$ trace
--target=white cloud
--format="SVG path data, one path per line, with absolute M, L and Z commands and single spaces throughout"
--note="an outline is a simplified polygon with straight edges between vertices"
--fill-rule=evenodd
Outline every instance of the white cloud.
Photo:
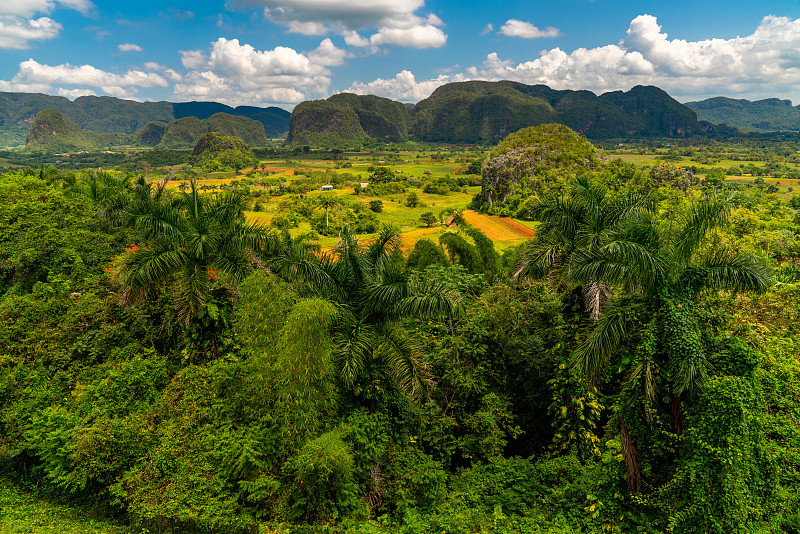
M 796 83 L 800 78 L 800 21 L 784 17 L 766 16 L 752 34 L 728 39 L 714 38 L 696 41 L 669 38 L 653 16 L 642 15 L 635 18 L 619 43 L 592 48 L 579 48 L 571 52 L 557 48 L 541 51 L 537 57 L 517 63 L 502 59 L 497 53 L 488 54 L 482 65 L 469 67 L 460 74 L 447 78 L 442 76 L 417 82 L 412 73 L 405 70 L 389 81 L 381 78 L 369 83 L 355 82 L 350 89 L 356 92 L 374 92 L 387 97 L 414 100 L 426 97 L 442 83 L 467 79 L 512 80 L 530 84 L 545 84 L 556 89 L 588 89 L 599 93 L 615 90 L 627 90 L 636 85 L 656 85 L 682 101 L 724 95 L 755 99 L 769 97 L 791 98 L 796 102 L 800 101 L 800 89 Z
M 163 77 L 155 73 L 130 68 L 125 74 L 115 74 L 107 72 L 89 65 L 72 66 L 70 63 L 52 66 L 39 63 L 32 59 L 20 63 L 19 73 L 13 79 L 30 83 L 66 84 L 75 85 L 87 85 L 96 87 L 113 86 L 121 86 L 151 87 L 158 86 L 165 87 L 169 85 Z
M 93 90 L 89 89 L 72 89 L 58 88 L 56 91 L 58 95 L 67 97 L 71 100 L 83 96 L 96 96 L 96 94 Z
M 317 22 L 288 21 L 288 33 L 296 33 L 306 35 L 325 35 L 329 31 L 324 24 Z
M 180 81 L 184 78 L 181 74 L 170 68 L 159 64 L 155 62 L 146 62 L 143 64 L 143 68 L 149 71 L 161 72 L 163 76 L 170 80 L 174 82 Z
M 192 72 L 186 76 L 186 83 L 176 84 L 174 88 L 174 93 L 183 100 L 211 101 L 224 102 L 236 105 L 245 103 L 254 104 L 261 102 L 276 103 L 297 103 L 305 99 L 305 95 L 294 89 L 282 87 L 264 88 L 252 91 L 245 91 L 239 90 L 232 86 L 223 78 L 218 76 L 211 71 L 204 72 Z
M 175 94 L 184 99 L 216 100 L 234 105 L 264 103 L 297 103 L 311 96 L 326 96 L 330 82 L 330 71 L 325 67 L 342 64 L 347 52 L 336 47 L 329 38 L 324 39 L 317 48 L 306 55 L 287 47 L 280 46 L 273 49 L 261 51 L 236 39 L 220 38 L 213 43 L 208 51 L 181 51 L 183 65 L 194 70 L 185 76 L 184 82 L 175 86 Z
M 376 45 L 392 45 L 422 48 L 444 46 L 447 36 L 438 27 L 444 24 L 437 15 L 430 13 L 421 15 L 416 12 L 425 6 L 423 0 L 233 0 L 232 7 L 263 7 L 265 17 L 274 23 L 286 26 L 289 32 L 310 35 L 324 35 L 331 31 L 341 34 L 349 46 L 365 47 L 371 45 L 376 52 Z M 356 30 L 378 30 L 368 39 L 360 36 Z
M 128 97 L 134 96 L 139 88 L 164 87 L 169 85 L 166 79 L 158 73 L 145 71 L 137 69 L 130 69 L 122 75 L 101 70 L 90 65 L 75 66 L 68 64 L 57 65 L 53 66 L 39 63 L 32 59 L 20 63 L 18 72 L 12 80 L 8 81 L 0 80 L 0 90 L 9 91 L 34 92 L 53 92 L 53 85 L 76 85 L 93 87 L 99 89 L 104 94 L 113 96 Z M 60 87 L 55 92 L 67 96 L 73 93 L 77 95 L 79 91 L 91 91 L 85 88 L 71 89 Z
M 392 45 L 417 48 L 432 48 L 441 47 L 446 44 L 447 36 L 442 30 L 430 24 L 425 24 L 404 28 L 392 28 L 384 27 L 370 37 L 370 43 L 377 46 L 384 45 Z
M 30 47 L 30 41 L 54 39 L 62 28 L 59 23 L 48 17 L 32 18 L 36 13 L 50 13 L 56 6 L 69 8 L 78 10 L 87 15 L 94 6 L 89 0 L 61 0 L 57 1 L 49 0 L 1 0 L 0 5 L 0 49 L 25 49 Z
M 414 12 L 423 6 L 424 0 L 248 0 L 235 0 L 231 3 L 236 7 L 263 7 L 266 17 L 276 23 L 287 24 L 291 21 L 323 23 L 343 26 L 349 29 L 369 28 L 384 25 L 396 26 L 396 22 L 415 17 Z
M 123 52 L 140 52 L 142 51 L 142 47 L 136 44 L 130 43 L 126 43 L 118 45 L 118 49 Z
M 368 83 L 354 82 L 348 91 L 358 94 L 370 94 L 407 102 L 416 102 L 428 97 L 438 87 L 447 83 L 464 80 L 462 75 L 449 76 L 441 75 L 434 79 L 417 82 L 413 73 L 406 69 L 396 74 L 395 78 L 385 79 L 380 78 Z
M 178 51 L 181 56 L 181 61 L 184 67 L 188 69 L 202 69 L 207 67 L 208 61 L 207 57 L 199 50 L 191 50 L 187 51 L 182 50 Z
M 480 33 L 480 35 L 486 35 L 494 30 L 494 26 L 490 23 L 488 23 L 483 29 Z
M 531 23 L 514 19 L 509 19 L 501 28 L 499 32 L 504 35 L 514 37 L 519 37 L 529 39 L 555 37 L 560 35 L 560 32 L 557 28 L 549 27 L 544 30 L 538 28 Z
M 0 16 L 0 49 L 22 49 L 29 48 L 29 41 L 36 40 L 47 40 L 56 37 L 62 28 L 61 24 L 47 17 L 41 17 L 37 19 L 29 19 L 13 16 Z
M 370 45 L 369 39 L 363 37 L 355 31 L 349 31 L 342 34 L 347 45 L 357 47 L 365 47 Z
M 308 55 L 309 59 L 315 64 L 325 66 L 338 66 L 343 64 L 347 53 L 344 49 L 337 48 L 333 43 L 330 38 L 325 38 L 315 50 L 311 51 Z
M 86 0 L 3 0 L 0 4 L 0 15 L 11 15 L 23 17 L 30 17 L 37 13 L 50 13 L 56 6 L 73 9 L 77 10 L 85 14 L 89 13 L 94 6 L 90 1 Z

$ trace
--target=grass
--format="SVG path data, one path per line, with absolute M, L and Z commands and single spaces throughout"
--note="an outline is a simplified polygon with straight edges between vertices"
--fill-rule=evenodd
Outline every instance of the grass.
M 20 534 L 24 533 L 45 534 L 131 534 L 131 529 L 122 523 L 104 518 L 94 517 L 85 509 L 75 506 L 62 504 L 39 498 L 14 486 L 0 478 L 0 531 L 4 534 Z

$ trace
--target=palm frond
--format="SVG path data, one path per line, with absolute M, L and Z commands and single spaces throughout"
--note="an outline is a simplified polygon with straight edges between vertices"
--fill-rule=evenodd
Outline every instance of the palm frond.
M 380 272 L 388 265 L 392 258 L 400 249 L 402 245 L 402 238 L 398 227 L 394 225 L 383 224 L 376 239 L 370 245 L 367 251 L 367 255 L 376 271 Z
M 756 256 L 725 247 L 717 247 L 702 259 L 699 267 L 703 269 L 705 276 L 703 282 L 706 287 L 728 289 L 735 291 L 751 291 L 759 293 L 765 292 L 771 284 L 771 271 L 764 262 Z
M 600 375 L 604 367 L 608 362 L 611 355 L 627 337 L 630 332 L 633 320 L 632 309 L 622 306 L 618 306 L 601 315 L 588 337 L 577 348 L 572 355 L 572 367 L 577 376 L 589 383 L 593 383 Z
M 463 310 L 463 297 L 462 293 L 445 284 L 442 280 L 427 277 L 418 277 L 415 282 L 409 283 L 409 295 L 397 303 L 397 313 L 403 316 L 424 319 L 441 319 L 450 320 L 460 315 Z
M 119 278 L 122 286 L 126 288 L 122 299 L 124 305 L 140 301 L 147 293 L 171 280 L 174 272 L 185 262 L 184 252 L 170 246 L 157 244 L 152 247 L 142 248 L 138 250 L 129 252 L 122 257 Z
M 676 262 L 683 265 L 687 264 L 709 230 L 720 227 L 726 224 L 729 218 L 731 210 L 738 198 L 738 193 L 732 192 L 725 196 L 711 199 L 704 199 L 692 205 L 686 221 L 681 230 L 674 241 L 674 254 Z
M 376 352 L 383 361 L 389 366 L 400 388 L 408 394 L 411 398 L 418 399 L 429 395 L 430 390 L 434 383 L 429 367 L 422 357 L 420 349 L 409 336 L 399 329 L 386 324 L 380 330 L 382 342 L 378 345 Z
M 335 328 L 332 358 L 342 380 L 348 387 L 352 387 L 366 366 L 372 359 L 373 350 L 377 343 L 377 336 L 373 326 L 359 319 L 347 310 L 341 309 Z

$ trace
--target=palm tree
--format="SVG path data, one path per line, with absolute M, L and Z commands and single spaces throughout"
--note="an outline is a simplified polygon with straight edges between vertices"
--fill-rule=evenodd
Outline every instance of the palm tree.
M 581 249 L 573 260 L 574 275 L 579 278 L 594 278 L 623 286 L 627 291 L 625 297 L 614 302 L 599 318 L 586 338 L 573 353 L 573 369 L 589 383 L 595 383 L 607 368 L 618 369 L 623 373 L 623 405 L 618 418 L 628 471 L 629 489 L 637 491 L 641 478 L 637 454 L 626 425 L 626 412 L 632 417 L 631 410 L 639 411 L 650 422 L 662 398 L 671 398 L 668 409 L 675 431 L 680 434 L 683 428 L 682 402 L 700 392 L 709 370 L 705 335 L 694 311 L 696 301 L 704 289 L 764 292 L 769 285 L 770 273 L 766 266 L 755 257 L 737 250 L 716 246 L 700 253 L 701 246 L 709 232 L 726 224 L 736 197 L 734 193 L 725 197 L 705 199 L 693 204 L 681 225 L 669 225 L 652 218 L 643 218 L 617 232 L 621 236 L 637 235 L 640 246 L 626 248 L 625 240 L 611 240 L 604 247 Z
M 655 207 L 649 196 L 632 194 L 616 199 L 609 199 L 605 187 L 590 182 L 588 178 L 582 177 L 575 181 L 570 195 L 536 200 L 530 203 L 531 213 L 541 224 L 537 230 L 537 237 L 529 241 L 520 255 L 513 278 L 547 278 L 550 285 L 554 290 L 562 291 L 580 285 L 584 298 L 584 306 L 593 320 L 597 320 L 601 309 L 610 298 L 609 280 L 605 280 L 606 273 L 588 273 L 579 269 L 580 261 L 584 256 L 605 255 L 611 250 L 626 251 L 631 254 L 641 251 L 640 236 L 623 232 L 631 223 L 648 215 Z M 657 267 L 650 263 L 650 270 Z
M 332 254 L 314 253 L 308 246 L 295 242 L 281 248 L 266 259 L 266 265 L 274 272 L 296 283 L 301 295 L 323 298 L 335 304 L 339 314 L 332 328 L 334 347 L 333 354 L 342 382 L 359 394 L 387 372 L 398 386 L 413 396 L 421 396 L 428 391 L 430 384 L 427 368 L 414 342 L 398 324 L 408 317 L 453 317 L 459 313 L 461 305 L 460 295 L 435 281 L 421 281 L 414 284 L 408 282 L 398 257 L 401 241 L 398 230 L 391 226 L 384 226 L 375 240 L 364 248 L 349 227 L 345 226 L 340 233 L 339 241 Z M 375 408 L 374 397 L 371 406 Z
M 337 200 L 332 196 L 324 195 L 319 198 L 318 202 L 320 206 L 325 208 L 325 214 L 326 228 L 330 227 L 329 226 L 329 209 L 337 205 L 338 204 Z
M 200 195 L 196 182 L 191 180 L 188 191 L 173 199 L 168 199 L 163 193 L 163 187 L 150 194 L 151 187 L 142 186 L 134 191 L 128 204 L 115 212 L 119 221 L 140 231 L 143 245 L 132 245 L 120 259 L 119 279 L 123 287 L 122 304 L 138 303 L 159 289 L 168 287 L 172 290 L 179 318 L 188 328 L 188 334 L 203 337 L 201 346 L 195 343 L 195 351 L 216 357 L 220 330 L 226 323 L 223 301 L 250 270 L 256 253 L 262 253 L 274 247 L 275 239 L 264 227 L 245 223 L 243 217 L 245 198 L 239 193 L 231 192 L 209 197 Z

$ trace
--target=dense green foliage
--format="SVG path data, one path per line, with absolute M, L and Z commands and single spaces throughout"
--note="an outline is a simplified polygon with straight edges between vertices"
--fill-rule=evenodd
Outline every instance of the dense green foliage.
M 195 159 L 196 164 L 210 172 L 219 171 L 239 170 L 248 167 L 253 167 L 257 165 L 258 161 L 254 156 L 253 152 L 246 142 L 239 137 L 223 135 L 214 131 L 205 134 L 196 141 L 192 154 Z
M 522 209 L 521 216 L 526 216 L 527 207 L 523 203 L 535 195 L 543 195 L 547 190 L 563 188 L 567 176 L 588 171 L 598 166 L 595 148 L 584 138 L 563 125 L 548 124 L 521 130 L 509 136 L 490 153 L 482 171 L 482 190 L 478 208 L 484 207 L 505 214 Z
M 498 177 L 529 157 L 506 203 L 537 223 L 530 242 L 499 254 L 491 238 L 466 222 L 477 215 L 442 209 L 452 224 L 409 248 L 395 227 L 379 224 L 376 213 L 408 209 L 409 192 L 427 204 L 448 194 L 420 192 L 423 182 L 372 165 L 375 186 L 392 190 L 380 204 L 340 191 L 312 192 L 325 182 L 339 188 L 357 178 L 314 170 L 288 184 L 283 176 L 244 177 L 217 191 L 202 187 L 202 179 L 171 189 L 169 173 L 157 182 L 115 171 L 75 172 L 41 166 L 0 176 L 0 477 L 0 528 L 71 532 L 73 513 L 47 524 L 30 504 L 34 494 L 43 510 L 65 501 L 128 525 L 135 534 L 296 532 L 503 533 L 796 533 L 800 524 L 800 345 L 798 341 L 800 200 L 709 176 L 700 180 L 667 162 L 641 169 L 608 158 L 563 125 L 545 125 L 512 135 L 489 156 Z M 278 204 L 269 228 L 245 221 L 245 207 L 254 200 Z M 238 141 L 211 134 L 197 154 L 244 150 Z M 117 523 L 87 524 L 85 530 L 118 532 Z M 27 513 L 37 523 L 17 526 L 8 519 Z M 335 243 L 323 249 L 308 227 Z M 439 206 L 415 212 L 435 214 Z

